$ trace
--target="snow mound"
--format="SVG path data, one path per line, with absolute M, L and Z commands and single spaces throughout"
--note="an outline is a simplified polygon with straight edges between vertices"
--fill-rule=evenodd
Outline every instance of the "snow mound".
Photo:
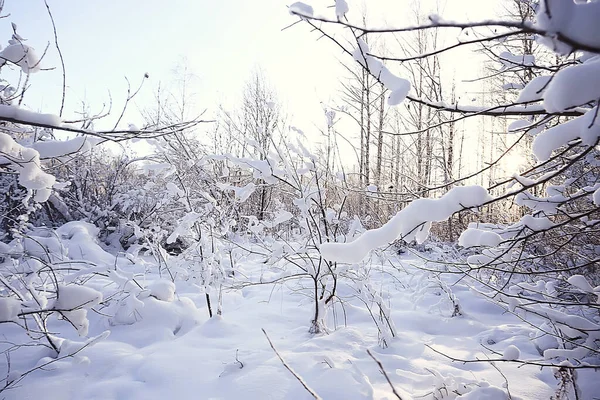
M 150 291 L 150 295 L 162 301 L 171 302 L 175 300 L 175 285 L 173 282 L 169 281 L 163 279 L 155 281 L 148 285 L 147 289 L 151 290 Z
M 507 392 L 504 390 L 495 386 L 486 386 L 482 385 L 463 395 L 456 397 L 456 400 L 505 400 L 509 398 Z

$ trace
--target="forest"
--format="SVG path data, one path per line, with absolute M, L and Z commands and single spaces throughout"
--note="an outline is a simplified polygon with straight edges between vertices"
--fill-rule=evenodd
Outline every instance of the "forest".
M 482 19 L 446 19 L 445 10 L 469 6 L 469 1 L 402 2 L 402 14 L 383 1 L 344 0 L 281 2 L 280 36 L 292 31 L 321 46 L 342 72 L 329 98 L 321 101 L 319 123 L 294 116 L 265 68 L 250 71 L 233 107 L 214 102 L 200 108 L 192 94 L 195 75 L 203 73 L 173 59 L 175 83 L 156 85 L 152 74 L 126 78 L 126 91 L 112 94 L 108 104 L 73 103 L 70 73 L 78 68 L 63 52 L 60 23 L 51 0 L 38 1 L 50 29 L 39 39 L 48 46 L 33 48 L 30 36 L 8 10 L 14 1 L 0 0 L 0 21 L 5 33 L 0 51 L 0 399 L 265 399 L 600 400 L 600 2 L 596 0 L 503 0 Z M 30 93 L 46 74 L 63 95 L 53 98 L 46 109 L 30 105 Z M 316 80 L 289 73 L 289 80 Z M 101 57 L 112 58 L 109 45 Z M 375 17 L 377 6 L 386 18 Z

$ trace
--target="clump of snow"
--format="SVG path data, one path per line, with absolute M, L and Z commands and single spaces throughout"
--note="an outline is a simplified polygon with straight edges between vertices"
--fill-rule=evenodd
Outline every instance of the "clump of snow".
M 274 214 L 273 219 L 272 221 L 263 221 L 263 223 L 266 227 L 271 228 L 288 221 L 292 219 L 293 218 L 293 214 L 285 210 L 280 210 Z
M 562 55 L 566 55 L 572 52 L 573 48 L 564 42 L 560 41 L 560 35 L 566 37 L 572 41 L 593 47 L 600 48 L 600 24 L 597 23 L 600 19 L 600 3 L 596 1 L 588 2 L 576 2 L 572 0 L 546 0 L 539 3 L 536 15 L 536 27 L 540 29 L 548 32 L 548 35 L 540 38 L 539 41 Z
M 0 107 L 0 117 L 27 123 L 51 126 L 59 128 L 62 124 L 62 121 L 60 117 L 53 114 L 47 114 L 35 112 L 12 105 L 2 105 Z
M 59 310 L 61 315 L 71 323 L 76 329 L 80 336 L 87 336 L 89 327 L 89 321 L 87 317 L 87 309 L 99 304 L 103 298 L 103 294 L 94 289 L 83 285 L 59 285 L 57 288 L 57 296 L 53 308 Z
M 360 39 L 358 41 L 358 47 L 354 50 L 353 55 L 354 59 L 361 65 L 368 70 L 371 74 L 379 79 L 387 89 L 391 92 L 388 98 L 388 104 L 392 106 L 400 104 L 407 96 L 411 86 L 409 81 L 395 75 L 379 60 L 370 55 L 369 54 L 369 48 L 367 44 L 364 40 Z
M 0 132 L 0 153 L 5 155 L 0 157 L 0 163 L 6 162 L 10 165 L 12 169 L 19 173 L 19 184 L 30 191 L 30 196 L 33 196 L 34 201 L 41 202 L 47 201 L 51 193 L 51 189 L 55 182 L 55 177 L 41 170 L 40 156 L 38 152 L 34 149 L 22 146 L 16 142 L 7 134 Z
M 242 187 L 237 187 L 232 185 L 222 184 L 218 184 L 218 187 L 223 190 L 231 190 L 234 192 L 236 201 L 242 203 L 246 201 L 252 194 L 256 190 L 257 186 L 252 182 L 251 182 Z
M 295 2 L 289 6 L 289 10 L 290 14 L 295 15 L 302 17 L 312 17 L 314 12 L 312 6 L 302 2 Z
M 59 357 L 66 357 L 71 356 L 77 353 L 86 348 L 90 347 L 94 345 L 100 341 L 104 340 L 110 336 L 110 331 L 105 331 L 100 334 L 95 336 L 88 339 L 83 342 L 78 342 L 70 340 L 63 339 L 59 341 Z
M 536 181 L 532 179 L 525 177 L 515 173 L 512 176 L 516 181 L 524 187 L 530 186 L 534 186 L 536 183 Z
M 407 207 L 400 211 L 382 227 L 368 231 L 351 243 L 325 243 L 321 245 L 320 250 L 323 257 L 328 260 L 349 263 L 357 263 L 367 256 L 370 251 L 376 248 L 390 243 L 399 238 L 409 242 L 414 239 L 420 244 L 427 238 L 432 222 L 445 220 L 455 213 L 466 207 L 476 207 L 492 199 L 486 189 L 480 186 L 470 186 L 466 187 L 455 187 L 439 199 L 417 199 L 410 203 Z
M 183 196 L 185 193 L 180 189 L 172 182 L 168 182 L 166 185 L 167 193 L 172 196 Z
M 370 193 L 377 193 L 378 191 L 378 187 L 376 185 L 372 184 L 371 184 L 367 186 L 366 191 Z
M 502 358 L 506 360 L 512 360 L 510 361 L 518 360 L 520 357 L 521 353 L 519 349 L 514 345 L 510 345 L 504 350 Z
M 0 67 L 9 62 L 19 66 L 25 74 L 38 72 L 40 69 L 40 59 L 33 48 L 26 45 L 21 42 L 16 42 L 10 44 L 0 52 Z
M 524 215 L 520 220 L 518 225 L 523 225 L 534 231 L 540 231 L 547 230 L 554 226 L 554 224 L 551 220 L 546 217 L 534 217 L 531 215 Z
M 531 122 L 526 120 L 517 120 L 509 124 L 508 128 L 508 132 L 513 132 L 521 130 L 531 124 Z
M 57 298 L 54 304 L 54 308 L 61 310 L 73 310 L 83 308 L 90 308 L 100 303 L 103 297 L 101 293 L 96 290 L 86 286 L 80 285 L 58 285 L 58 291 Z
M 101 248 L 95 240 L 100 230 L 92 224 L 81 221 L 71 221 L 56 229 L 56 232 L 63 241 L 62 246 L 66 248 L 66 255 L 73 260 L 94 260 L 95 264 L 114 265 L 115 261 L 115 257 Z
M 76 153 L 81 154 L 89 151 L 97 142 L 97 141 L 88 136 L 80 136 L 73 139 L 62 141 L 56 140 L 42 141 L 38 141 L 33 144 L 33 148 L 38 151 L 42 159 L 62 157 L 68 155 L 72 155 Z
M 582 64 L 571 66 L 561 70 L 554 75 L 543 94 L 544 106 L 548 112 L 561 112 L 573 107 L 580 106 L 600 99 L 600 57 L 596 56 Z
M 194 212 L 189 212 L 184 216 L 174 230 L 168 237 L 166 241 L 167 245 L 175 242 L 179 236 L 186 235 L 197 221 L 203 216 L 201 214 Z
M 583 115 L 549 129 L 537 135 L 533 143 L 533 151 L 538 160 L 545 161 L 549 159 L 553 151 L 567 144 L 571 141 L 576 139 L 581 138 L 583 144 L 590 146 L 596 143 L 600 134 L 600 122 L 596 116 L 598 105 Z
M 349 7 L 347 2 L 344 0 L 336 0 L 335 3 L 335 9 L 338 20 L 342 20 L 347 12 L 349 11 Z
M 0 300 L 0 322 L 16 322 L 18 319 L 18 315 L 21 310 L 21 302 L 13 298 L 3 297 Z
M 535 56 L 531 55 L 515 55 L 507 51 L 500 53 L 499 57 L 499 61 L 503 64 L 502 70 L 518 66 L 533 66 L 535 63 Z
M 575 286 L 584 292 L 593 293 L 596 289 L 593 288 L 585 277 L 581 275 L 574 275 L 570 277 L 569 277 L 567 281 L 572 285 Z
M 162 301 L 171 302 L 175 300 L 175 284 L 170 281 L 162 279 L 163 280 L 157 280 L 151 283 L 147 288 L 150 292 L 150 295 Z
M 544 91 L 553 77 L 549 75 L 534 77 L 523 89 L 520 93 L 517 102 L 531 102 L 535 101 L 542 100 Z
M 494 232 L 473 228 L 469 228 L 462 232 L 459 238 L 459 245 L 466 248 L 479 246 L 483 246 L 494 247 L 501 243 L 503 239 L 500 235 Z
M 524 85 L 520 83 L 516 83 L 512 82 L 511 83 L 503 84 L 502 86 L 503 90 L 520 90 L 524 88 Z
M 335 122 L 336 112 L 333 110 L 327 110 L 326 109 L 325 114 L 327 125 L 329 128 L 333 127 Z

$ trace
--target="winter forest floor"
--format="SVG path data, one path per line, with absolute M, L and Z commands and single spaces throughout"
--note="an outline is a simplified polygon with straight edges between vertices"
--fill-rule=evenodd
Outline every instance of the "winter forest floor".
M 248 255 L 238 263 L 236 272 L 222 296 L 222 316 L 208 317 L 205 296 L 197 287 L 177 278 L 175 295 L 170 290 L 170 284 L 158 275 L 158 269 L 149 257 L 116 259 L 122 271 L 150 289 L 151 294 L 130 306 L 129 313 L 134 318 L 128 321 L 90 312 L 89 337 L 110 330 L 110 336 L 74 356 L 55 361 L 29 374 L 17 386 L 2 393 L 4 399 L 259 399 L 308 399 L 313 398 L 284 366 L 270 346 L 261 329 L 265 330 L 285 362 L 323 399 L 392 399 L 396 397 L 368 351 L 381 363 L 402 399 L 548 399 L 554 393 L 556 382 L 551 369 L 500 362 L 493 365 L 487 362 L 464 363 L 450 360 L 437 352 L 460 359 L 469 360 L 518 356 L 517 352 L 529 359 L 538 358 L 545 339 L 532 337 L 537 331 L 476 293 L 460 276 L 442 276 L 417 268 L 424 263 L 414 254 L 397 255 L 389 251 L 372 257 L 367 271 L 372 291 L 378 293 L 390 310 L 398 335 L 387 340 L 388 348 L 382 348 L 375 320 L 380 324 L 378 307 L 357 292 L 365 286 L 355 281 L 339 279 L 337 300 L 326 316 L 327 332 L 315 335 L 307 333 L 314 307 L 310 296 L 309 281 L 290 279 L 277 284 L 251 284 L 285 277 L 295 272 L 284 265 L 268 265 L 258 256 Z M 11 371 L 25 371 L 48 362 L 42 347 L 23 348 L 11 360 Z M 88 283 L 103 293 L 105 299 L 114 294 L 114 285 L 102 278 L 95 278 Z M 78 340 L 73 329 L 63 321 L 54 321 L 50 329 Z M 22 331 L 5 323 L 3 330 L 6 342 L 18 341 Z M 92 256 L 107 261 L 112 256 L 96 247 Z M 579 380 L 595 385 L 591 374 L 589 380 Z

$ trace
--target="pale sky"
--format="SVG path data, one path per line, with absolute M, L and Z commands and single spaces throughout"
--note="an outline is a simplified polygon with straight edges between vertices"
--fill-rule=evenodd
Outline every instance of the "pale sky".
M 248 1 L 244 0 L 227 1 L 89 0 L 84 1 L 48 0 L 55 18 L 67 69 L 68 98 L 72 107 L 85 98 L 95 108 L 108 100 L 107 91 L 111 91 L 114 100 L 120 103 L 126 94 L 125 75 L 136 85 L 146 71 L 151 75 L 137 103 L 145 103 L 159 82 L 167 83 L 172 80 L 171 70 L 185 57 L 197 78 L 197 102 L 200 107 L 214 108 L 216 102 L 236 97 L 255 67 L 263 68 L 292 114 L 301 114 L 311 107 L 320 113 L 319 98 L 325 99 L 336 84 L 331 66 L 335 67 L 335 56 L 340 54 L 326 41 L 316 42 L 316 35 L 311 35 L 306 27 L 300 25 L 282 32 L 282 28 L 293 22 L 294 18 L 288 14 L 285 2 L 273 0 Z M 7 19 L 18 24 L 18 31 L 39 54 L 52 39 L 52 30 L 43 0 L 7 0 L 4 12 L 12 15 Z M 61 92 L 61 75 L 55 49 L 51 46 L 42 67 L 58 67 L 53 71 L 41 72 L 32 76 L 30 92 L 25 99 L 29 107 L 56 114 Z M 5 44 L 10 35 L 10 23 L 2 23 L 0 32 Z
M 215 110 L 220 101 L 232 106 L 255 67 L 262 67 L 296 124 L 311 128 L 313 123 L 321 120 L 323 113 L 319 101 L 328 102 L 339 90 L 338 76 L 343 72 L 336 59 L 351 61 L 326 39 L 317 41 L 318 35 L 310 32 L 304 23 L 285 30 L 281 29 L 296 21 L 288 13 L 286 0 L 166 0 L 48 0 L 54 15 L 67 70 L 68 99 L 67 110 L 72 111 L 84 98 L 95 111 L 108 99 L 107 91 L 112 93 L 115 109 L 119 108 L 126 94 L 125 75 L 136 86 L 145 72 L 151 76 L 137 102 L 138 106 L 150 106 L 153 91 L 160 82 L 169 83 L 173 77 L 171 72 L 181 59 L 186 58 L 193 73 L 197 76 L 196 99 L 199 108 Z M 57 69 L 35 74 L 30 81 L 32 85 L 25 102 L 31 109 L 57 114 L 61 91 L 61 72 L 53 41 L 52 29 L 43 0 L 6 0 L 4 12 L 12 14 L 0 24 L 0 40 L 5 44 L 11 33 L 9 21 L 17 23 L 19 32 L 40 54 L 50 40 L 52 42 L 42 67 Z M 412 14 L 409 0 L 368 0 L 369 17 L 375 24 L 384 23 L 399 26 L 405 25 Z M 494 1 L 448 0 L 442 15 L 454 19 L 479 19 L 491 15 Z M 333 14 L 333 0 L 306 1 L 319 13 Z M 363 0 L 350 3 L 352 12 L 360 14 Z M 142 123 L 136 113 L 131 113 L 126 122 Z

